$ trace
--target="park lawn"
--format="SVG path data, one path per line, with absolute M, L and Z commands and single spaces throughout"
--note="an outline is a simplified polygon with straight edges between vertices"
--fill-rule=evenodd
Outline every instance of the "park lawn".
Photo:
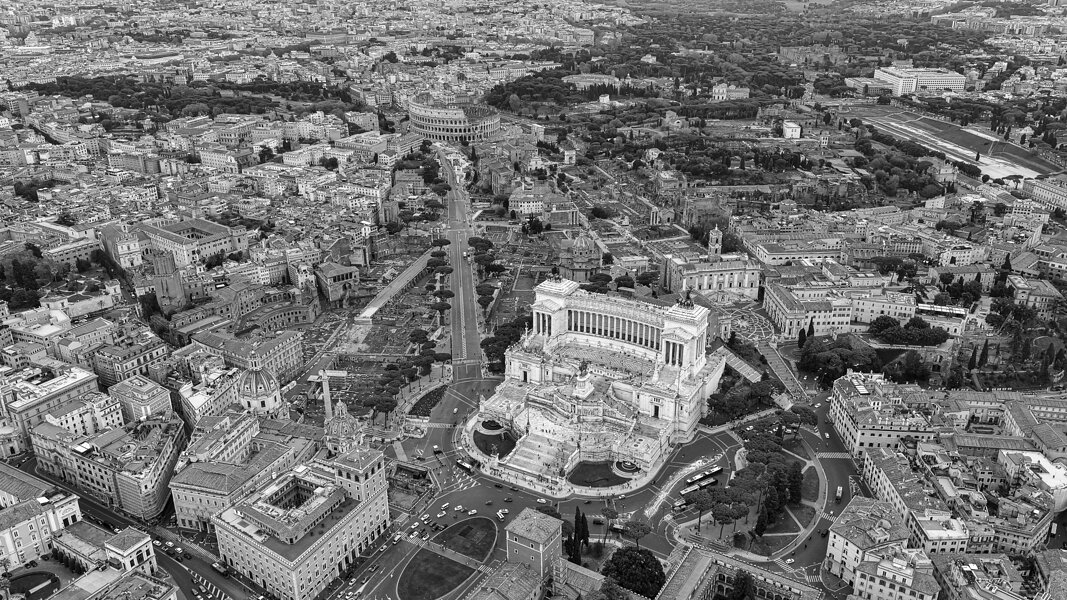
M 783 507 L 782 514 L 775 523 L 767 527 L 765 534 L 773 534 L 798 533 L 802 530 Z
M 804 477 L 802 487 L 802 499 L 814 502 L 818 501 L 819 491 L 819 482 L 818 473 L 813 465 L 803 472 Z
M 802 505 L 798 507 L 794 507 L 790 506 L 789 508 L 800 523 L 802 527 L 807 527 L 815 517 L 815 509 L 806 505 Z
M 798 436 L 795 440 L 791 434 L 786 434 L 785 437 L 783 447 L 784 449 L 805 459 L 810 460 L 811 458 L 807 451 L 802 444 L 802 441 Z
M 497 531 L 496 525 L 491 519 L 484 517 L 476 517 L 454 524 L 435 536 L 434 541 L 449 549 L 479 561 L 483 561 L 487 559 L 495 546 Z
M 757 554 L 765 556 L 769 556 L 794 540 L 793 536 L 766 536 L 753 541 L 748 549 Z
M 407 566 L 401 576 L 398 587 L 398 595 L 401 600 L 435 600 L 447 594 L 455 589 L 474 573 L 474 569 L 428 550 L 424 549 L 418 552 Z

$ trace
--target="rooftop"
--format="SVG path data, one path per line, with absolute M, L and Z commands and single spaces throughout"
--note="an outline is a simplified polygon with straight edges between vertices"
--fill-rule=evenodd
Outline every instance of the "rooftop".
M 866 550 L 891 543 L 906 541 L 909 537 L 909 532 L 898 513 L 889 503 L 863 497 L 855 496 L 831 527 L 830 531 L 849 541 L 863 550 Z
M 548 543 L 553 537 L 561 535 L 562 527 L 562 521 L 556 518 L 538 511 L 532 508 L 527 507 L 510 523 L 505 528 L 507 532 L 542 544 Z

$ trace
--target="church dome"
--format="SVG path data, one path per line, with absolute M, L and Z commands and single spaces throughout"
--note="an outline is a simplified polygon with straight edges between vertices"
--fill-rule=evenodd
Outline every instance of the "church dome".
M 588 236 L 583 233 L 578 236 L 574 241 L 573 246 L 574 251 L 579 252 L 587 252 L 592 248 L 593 242 Z
M 237 382 L 237 395 L 245 407 L 255 410 L 275 410 L 282 397 L 282 386 L 277 384 L 277 379 L 267 370 L 259 368 L 251 368 L 242 373 Z

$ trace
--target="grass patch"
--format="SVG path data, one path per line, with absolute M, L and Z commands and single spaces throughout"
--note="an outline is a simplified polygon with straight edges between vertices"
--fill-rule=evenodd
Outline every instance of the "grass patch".
M 791 434 L 786 434 L 783 446 L 784 449 L 805 459 L 812 460 L 802 443 L 802 441 L 798 436 L 795 440 Z
M 819 489 L 819 480 L 817 471 L 813 465 L 803 472 L 804 477 L 802 487 L 802 499 L 814 502 L 818 501 Z
M 770 537 L 765 537 L 753 540 L 749 548 L 749 551 L 765 556 L 769 556 L 784 547 L 794 539 L 792 536 L 774 536 Z
M 790 506 L 789 508 L 799 521 L 802 527 L 807 527 L 815 517 L 815 509 L 806 505 L 802 505 L 799 507 L 794 507 Z
M 495 447 L 495 454 L 502 459 L 509 455 L 516 445 L 516 440 L 514 435 L 508 430 L 501 430 L 501 433 L 496 435 L 486 435 L 478 431 L 473 432 L 473 439 L 476 446 L 484 453 L 491 456 L 494 455 L 494 445 Z
M 429 550 L 424 549 L 419 551 L 404 570 L 398 586 L 398 595 L 403 600 L 434 600 L 454 590 L 473 574 L 474 570 L 467 566 L 437 554 Z
M 497 532 L 495 523 L 490 519 L 483 517 L 475 517 L 450 526 L 442 532 L 435 536 L 434 541 L 449 549 L 479 561 L 483 561 L 488 558 L 495 544 Z
M 430 391 L 425 394 L 417 401 L 409 412 L 410 415 L 416 416 L 429 417 L 433 408 L 440 402 L 447 389 L 448 385 L 445 385 Z
M 792 534 L 799 533 L 801 529 L 787 512 L 783 509 L 782 514 L 775 523 L 768 526 L 765 532 L 767 534 Z
M 591 487 L 607 487 L 620 485 L 629 481 L 629 479 L 621 477 L 612 471 L 610 462 L 597 462 L 595 463 L 583 462 L 578 464 L 568 477 L 569 482 L 576 485 Z

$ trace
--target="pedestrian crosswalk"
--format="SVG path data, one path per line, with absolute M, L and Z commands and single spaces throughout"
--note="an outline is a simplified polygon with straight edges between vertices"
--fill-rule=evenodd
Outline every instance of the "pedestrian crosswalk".
M 805 574 L 805 578 L 808 584 L 817 584 L 822 582 L 820 575 L 816 574 L 817 575 Z
M 817 457 L 821 459 L 851 459 L 853 458 L 849 453 L 845 452 L 817 452 Z
M 783 559 L 775 559 L 773 562 L 777 567 L 783 570 L 790 570 L 793 568 L 789 565 L 787 565 Z
M 824 511 L 820 511 L 819 515 L 820 519 L 828 520 L 832 522 L 836 522 L 840 515 L 833 514 L 827 513 Z

